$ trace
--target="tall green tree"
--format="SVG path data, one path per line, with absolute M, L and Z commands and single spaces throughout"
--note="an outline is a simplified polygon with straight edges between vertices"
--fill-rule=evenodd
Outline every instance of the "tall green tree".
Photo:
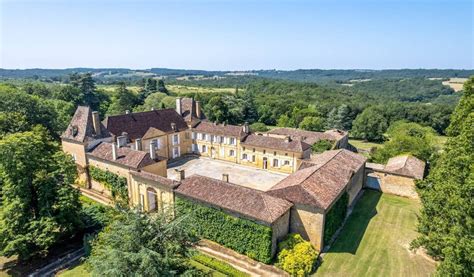
M 448 138 L 444 151 L 439 158 L 426 179 L 418 183 L 418 192 L 421 198 L 422 206 L 418 228 L 421 235 L 412 243 L 414 247 L 423 246 L 429 254 L 441 260 L 437 272 L 437 276 L 472 276 L 474 269 L 474 196 L 474 92 L 474 77 L 472 77 L 464 84 L 464 93 L 452 116 L 451 124 L 448 129 Z
M 18 255 L 19 259 L 27 259 L 36 254 L 43 254 L 47 252 L 49 247 L 56 243 L 62 238 L 73 233 L 81 227 L 79 193 L 71 187 L 76 177 L 76 167 L 71 157 L 65 155 L 51 139 L 43 127 L 38 126 L 29 131 L 20 133 L 10 134 L 0 140 L 0 181 L 1 195 L 0 222 L 0 254 L 6 256 Z
M 331 129 L 350 130 L 352 123 L 351 114 L 350 116 L 351 111 L 349 107 L 347 105 L 343 104 L 337 108 L 333 108 L 329 113 L 326 122 L 326 129 Z
M 324 127 L 324 123 L 322 118 L 313 116 L 307 116 L 300 122 L 299 127 L 301 129 L 302 129 L 310 131 L 323 131 Z
M 125 83 L 121 82 L 118 86 L 112 98 L 111 104 L 108 108 L 107 113 L 109 115 L 116 115 L 125 113 L 126 110 L 132 111 L 138 100 L 136 96 L 132 92 L 128 90 Z
M 158 91 L 165 94 L 169 94 L 168 90 L 165 85 L 164 81 L 161 79 L 159 80 L 158 81 L 156 87 Z
M 88 261 L 93 274 L 97 276 L 178 276 L 182 274 L 189 274 L 196 273 L 188 263 L 189 252 L 196 239 L 190 236 L 187 231 L 178 220 L 170 222 L 166 215 L 152 214 L 150 215 L 129 211 L 118 217 L 98 235 L 97 239 L 92 243 L 92 251 Z
M 352 135 L 357 138 L 364 139 L 370 141 L 377 141 L 379 142 L 384 140 L 384 133 L 388 127 L 387 122 L 385 118 L 377 108 L 371 106 L 367 108 L 361 113 L 357 116 L 353 123 Z

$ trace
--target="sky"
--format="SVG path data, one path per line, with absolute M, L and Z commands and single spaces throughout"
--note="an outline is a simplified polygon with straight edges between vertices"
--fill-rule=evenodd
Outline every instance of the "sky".
M 146 69 L 154 67 L 184 69 L 228 70 L 275 69 L 285 70 L 317 68 L 326 69 L 387 69 L 410 68 L 440 68 L 473 69 L 474 63 L 474 12 L 472 0 L 350 0 L 276 1 L 263 0 L 221 1 L 177 0 L 173 1 L 67 0 L 0 0 L 0 68 L 18 69 L 31 68 L 68 68 L 77 67 Z

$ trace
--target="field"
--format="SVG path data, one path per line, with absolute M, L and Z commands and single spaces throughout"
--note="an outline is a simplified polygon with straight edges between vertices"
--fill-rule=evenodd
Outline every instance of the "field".
M 322 264 L 318 269 L 314 276 L 429 276 L 435 271 L 435 263 L 422 255 L 409 251 L 409 243 L 417 236 L 416 227 L 416 216 L 420 204 L 414 200 L 367 190 L 357 204 L 352 214 L 334 245 L 323 258 Z
M 235 92 L 235 88 L 219 88 L 205 87 L 193 86 L 173 85 L 166 85 L 166 86 L 168 90 L 177 94 L 192 93 L 233 93 Z M 238 89 L 241 90 L 243 89 Z
M 462 90 L 464 81 L 465 82 L 466 80 L 467 82 L 467 78 L 451 78 L 447 81 L 442 82 L 442 84 L 451 87 L 455 92 Z

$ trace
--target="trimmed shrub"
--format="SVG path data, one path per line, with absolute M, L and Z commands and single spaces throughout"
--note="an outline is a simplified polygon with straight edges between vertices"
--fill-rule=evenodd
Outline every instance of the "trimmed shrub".
M 289 234 L 286 239 L 279 243 L 279 251 L 277 259 L 277 267 L 281 268 L 287 272 L 292 276 L 308 276 L 313 270 L 316 263 L 318 257 L 318 253 L 315 249 L 310 242 L 306 241 L 298 234 Z
M 333 141 L 322 139 L 324 140 L 320 140 L 312 145 L 312 152 L 315 153 L 321 153 L 325 151 L 329 150 L 333 148 L 334 143 Z
M 272 228 L 259 224 L 250 220 L 240 218 L 232 216 L 220 210 L 202 205 L 180 197 L 176 197 L 175 204 L 177 217 L 181 217 L 187 229 L 199 237 L 211 240 L 232 249 L 253 259 L 269 264 L 272 258 L 271 252 L 272 248 Z
M 324 230 L 324 244 L 328 243 L 334 234 L 341 225 L 347 213 L 348 202 L 349 200 L 349 196 L 347 192 L 344 193 L 331 208 L 326 214 Z
M 89 166 L 89 173 L 92 179 L 100 183 L 105 187 L 111 191 L 112 196 L 116 202 L 124 202 L 124 204 L 128 203 L 128 192 L 127 179 L 109 171 L 106 171 L 93 166 Z
M 224 262 L 203 254 L 197 254 L 192 257 L 192 259 L 208 267 L 226 275 L 234 277 L 245 277 L 249 276 L 249 275 L 236 269 L 228 264 Z

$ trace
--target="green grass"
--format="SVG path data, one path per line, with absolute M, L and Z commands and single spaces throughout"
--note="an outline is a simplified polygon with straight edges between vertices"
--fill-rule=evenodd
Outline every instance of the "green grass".
M 214 270 L 218 273 L 224 274 L 225 276 L 244 277 L 249 276 L 249 275 L 238 270 L 233 267 L 227 263 L 206 255 L 205 255 L 201 253 L 194 255 L 191 259 L 191 261 L 195 263 L 197 262 L 198 263 Z
M 235 88 L 218 88 L 206 87 L 194 86 L 174 85 L 166 85 L 167 89 L 172 92 L 177 94 L 194 93 L 235 93 Z M 239 91 L 242 91 L 244 89 L 239 88 Z
M 85 264 L 81 264 L 60 273 L 58 276 L 63 277 L 88 277 L 92 275 L 86 270 L 86 268 Z
M 379 147 L 383 145 L 382 143 L 378 143 L 370 142 L 365 141 L 356 139 L 349 139 L 349 143 L 358 149 L 360 149 L 368 151 L 373 147 Z
M 422 256 L 409 251 L 409 244 L 417 236 L 416 227 L 416 215 L 419 209 L 419 203 L 414 200 L 367 190 L 357 204 L 352 215 L 347 222 L 339 237 L 329 251 L 323 258 L 322 264 L 318 269 L 315 276 L 429 276 L 435 271 L 435 264 Z

